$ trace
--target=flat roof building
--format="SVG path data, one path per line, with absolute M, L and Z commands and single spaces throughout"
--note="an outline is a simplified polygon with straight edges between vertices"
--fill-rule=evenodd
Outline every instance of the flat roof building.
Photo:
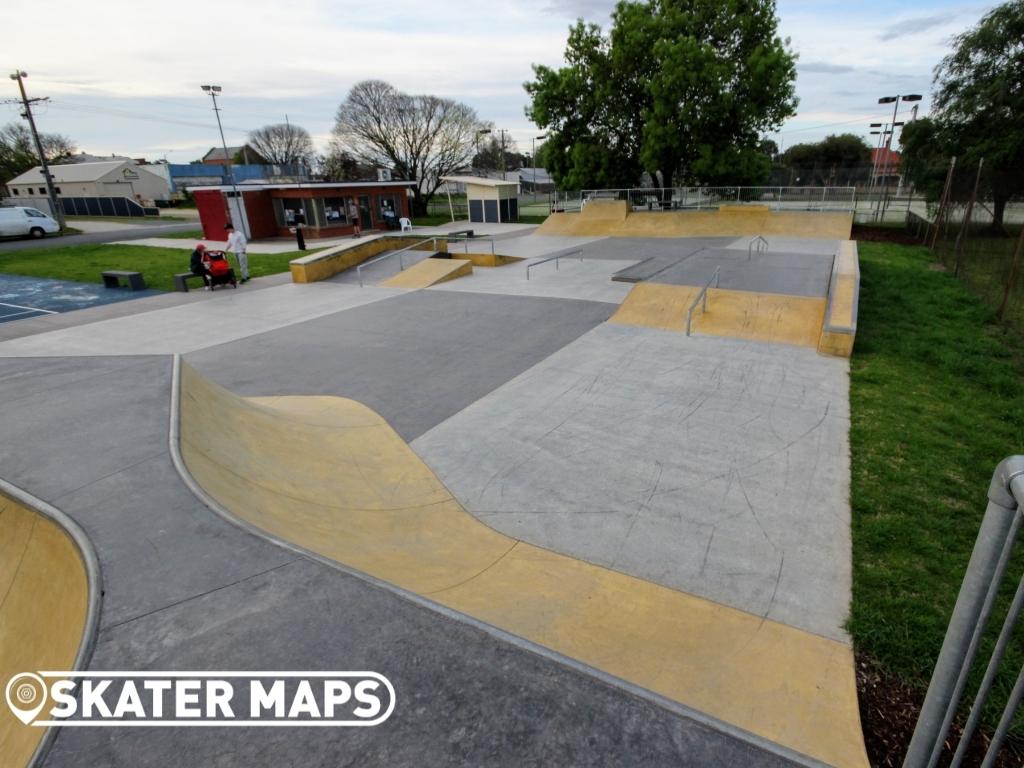
M 518 221 L 518 195 L 519 185 L 518 181 L 508 181 L 472 176 L 446 176 L 441 179 L 451 185 L 459 185 L 465 187 L 470 221 L 484 223 L 505 223 Z

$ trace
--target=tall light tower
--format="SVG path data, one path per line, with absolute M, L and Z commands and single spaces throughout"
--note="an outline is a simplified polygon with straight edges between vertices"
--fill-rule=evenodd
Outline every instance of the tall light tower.
M 28 76 L 26 72 L 19 70 L 10 75 L 10 79 L 18 82 L 21 99 L 24 109 L 23 115 L 28 121 L 39 158 L 47 190 L 49 203 L 53 214 L 61 229 L 65 229 L 65 222 L 64 211 L 58 202 L 56 192 L 43 149 L 34 121 L 31 109 L 31 104 L 46 99 L 28 99 L 23 81 Z
M 536 153 L 536 141 L 545 139 L 548 134 L 543 134 L 539 136 L 532 137 L 531 142 L 532 146 L 531 151 L 531 158 L 533 169 L 533 186 L 534 184 L 533 192 L 536 196 L 536 170 L 537 166 Z
M 220 85 L 201 85 L 202 90 L 211 96 L 216 117 L 228 172 L 229 181 L 239 214 L 242 214 L 242 201 L 238 191 L 233 172 L 231 159 L 229 156 L 219 113 L 220 109 L 217 104 L 217 94 L 221 93 L 222 89 Z M 248 225 L 247 216 L 239 215 L 242 220 L 239 224 L 243 233 L 247 238 L 251 237 Z

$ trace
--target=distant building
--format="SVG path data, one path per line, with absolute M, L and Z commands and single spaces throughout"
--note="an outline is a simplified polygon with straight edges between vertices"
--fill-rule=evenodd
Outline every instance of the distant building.
M 901 153 L 889 149 L 881 148 L 872 150 L 872 183 L 877 186 L 902 185 Z
M 555 185 L 553 180 L 549 175 L 546 169 L 542 168 L 529 168 L 523 167 L 518 172 L 518 180 L 523 191 L 540 192 L 551 192 L 555 190 Z
M 223 148 L 218 147 L 212 148 L 202 157 L 203 164 L 212 165 L 227 165 L 235 162 L 234 158 L 238 155 L 242 165 L 268 165 L 269 161 L 249 145 L 245 144 L 240 146 L 228 147 L 226 156 Z
M 169 199 L 171 190 L 165 179 L 137 165 L 131 160 L 110 160 L 101 162 L 85 162 L 49 166 L 58 198 L 88 198 L 107 197 L 126 198 L 145 205 Z M 20 205 L 33 205 L 49 211 L 46 184 L 41 167 L 37 166 L 6 183 L 10 193 L 10 202 Z

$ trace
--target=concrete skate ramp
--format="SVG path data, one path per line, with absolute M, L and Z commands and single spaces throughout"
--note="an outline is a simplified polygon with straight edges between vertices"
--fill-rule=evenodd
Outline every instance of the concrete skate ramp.
M 188 470 L 205 491 L 232 514 L 276 537 L 415 593 L 430 600 L 814 758 L 839 766 L 867 766 L 858 714 L 852 652 L 845 644 L 540 548 L 496 532 L 468 514 L 431 471 L 378 414 L 351 400 L 332 397 L 240 398 L 186 366 L 181 365 L 180 446 Z
M 383 281 L 381 285 L 389 287 L 412 289 L 420 289 L 473 273 L 473 263 L 469 259 L 463 259 L 427 258 L 409 267 L 390 278 Z
M 810 297 L 710 288 L 707 293 L 707 308 L 703 311 L 700 306 L 694 312 L 691 333 L 695 335 L 708 335 L 817 348 L 821 337 L 827 299 Z M 689 307 L 701 291 L 698 287 L 648 283 L 641 283 L 635 286 L 609 322 L 658 328 L 685 332 Z
M 852 227 L 852 212 L 774 211 L 765 206 L 753 205 L 724 206 L 717 210 L 695 211 L 630 211 L 625 201 L 595 201 L 588 202 L 580 213 L 554 213 L 536 230 L 536 234 L 553 236 L 658 237 L 672 238 L 710 236 L 780 236 L 800 238 L 820 238 L 849 239 Z
M 86 568 L 75 542 L 62 528 L 50 519 L 7 496 L 0 494 L 0 689 L 18 673 L 45 670 L 72 670 L 84 641 L 89 605 L 89 585 Z M 46 733 L 46 729 L 24 725 L 12 715 L 6 704 L 0 703 L 0 760 L 4 766 L 26 766 Z

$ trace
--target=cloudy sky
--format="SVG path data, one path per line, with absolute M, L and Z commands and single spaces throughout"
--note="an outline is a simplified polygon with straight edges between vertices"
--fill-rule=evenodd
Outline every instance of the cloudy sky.
M 471 3 L 464 0 L 391 0 L 381 4 L 310 0 L 220 0 L 216 2 L 188 0 L 157 4 L 130 0 L 103 0 L 99 3 L 44 0 L 5 0 L 0 15 L 6 34 L 3 49 L 8 71 L 26 70 L 29 95 L 51 98 L 36 111 L 40 130 L 66 134 L 87 152 L 190 162 L 218 142 L 210 103 L 199 87 L 209 82 L 223 86 L 222 116 L 229 145 L 243 142 L 246 131 L 287 118 L 309 130 L 322 148 L 332 127 L 334 112 L 352 84 L 366 78 L 383 79 L 408 92 L 438 94 L 465 101 L 527 148 L 537 131 L 523 115 L 527 100 L 521 84 L 532 77 L 531 63 L 561 66 L 568 26 L 579 16 L 607 27 L 611 0 L 520 0 L 510 3 Z M 799 55 L 797 90 L 800 109 L 775 138 L 784 146 L 847 131 L 867 135 L 869 121 L 891 119 L 891 111 L 877 105 L 877 97 L 905 93 L 924 93 L 921 114 L 927 114 L 933 67 L 948 50 L 951 37 L 974 24 L 994 3 L 947 0 L 778 0 L 780 31 Z M 19 120 L 17 105 L 0 105 L 0 123 Z M 16 83 L 7 80 L 6 98 L 17 97 Z

